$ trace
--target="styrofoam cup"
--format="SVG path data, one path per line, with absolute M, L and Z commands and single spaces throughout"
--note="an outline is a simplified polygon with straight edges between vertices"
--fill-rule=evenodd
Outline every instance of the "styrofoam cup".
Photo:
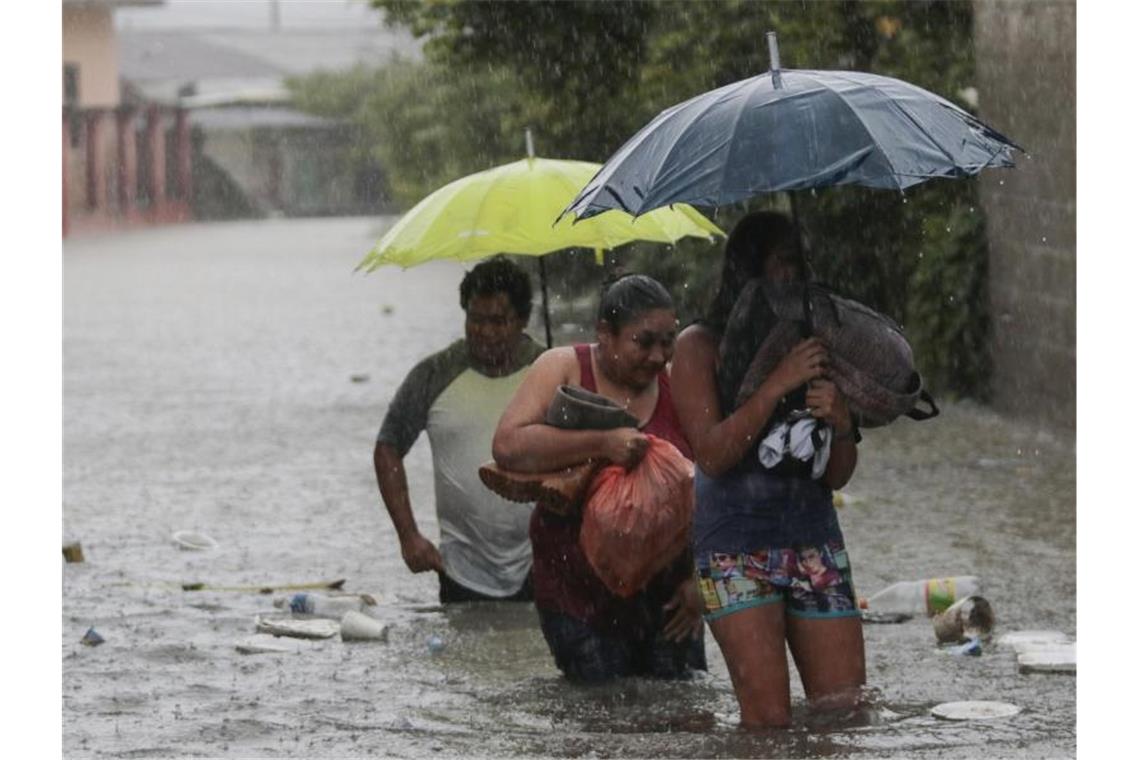
M 388 625 L 360 612 L 354 611 L 349 611 L 341 618 L 340 626 L 341 640 L 350 641 L 378 640 L 386 641 L 388 634 Z

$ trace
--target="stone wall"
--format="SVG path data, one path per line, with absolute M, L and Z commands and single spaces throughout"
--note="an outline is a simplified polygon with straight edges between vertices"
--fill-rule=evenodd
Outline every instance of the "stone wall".
M 993 319 L 993 404 L 999 411 L 1064 429 L 1076 429 L 1076 3 L 1041 0 L 974 0 L 978 111 L 981 118 L 1025 148 L 1029 156 L 1018 156 L 1016 169 L 987 171 L 980 180 L 990 243 L 990 303 Z

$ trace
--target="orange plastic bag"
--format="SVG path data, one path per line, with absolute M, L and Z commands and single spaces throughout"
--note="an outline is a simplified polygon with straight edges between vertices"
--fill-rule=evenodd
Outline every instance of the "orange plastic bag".
M 607 466 L 596 475 L 587 493 L 579 541 L 588 562 L 609 590 L 620 597 L 630 597 L 643 588 L 653 576 L 671 563 L 688 545 L 694 501 L 693 486 L 694 465 L 667 441 L 650 435 L 648 451 L 640 463 L 629 472 L 619 465 Z

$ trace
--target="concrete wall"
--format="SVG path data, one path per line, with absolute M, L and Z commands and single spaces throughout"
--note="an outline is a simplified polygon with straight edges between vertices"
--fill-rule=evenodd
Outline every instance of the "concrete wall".
M 79 107 L 112 107 L 119 104 L 120 99 L 116 37 L 113 24 L 113 9 L 106 5 L 81 5 L 65 4 L 62 9 L 63 33 L 62 39 L 63 63 L 79 64 Z
M 978 111 L 982 119 L 1024 147 L 1030 156 L 1018 156 L 1016 169 L 987 171 L 981 178 L 983 204 L 987 214 L 990 249 L 990 304 L 993 316 L 994 406 L 1001 411 L 1064 429 L 1076 429 L 1076 3 L 1048 0 L 974 0 Z

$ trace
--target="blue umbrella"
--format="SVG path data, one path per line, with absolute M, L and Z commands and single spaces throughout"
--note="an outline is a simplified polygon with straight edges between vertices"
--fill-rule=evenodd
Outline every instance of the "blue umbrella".
M 1012 152 L 1020 147 L 967 112 L 935 94 L 899 79 L 859 72 L 780 69 L 774 33 L 768 34 L 772 70 L 703 94 L 663 111 L 622 146 L 604 165 L 564 211 L 582 219 L 616 208 L 637 216 L 658 207 L 680 202 L 701 206 L 724 206 L 764 193 L 849 184 L 901 190 L 932 178 L 971 176 L 988 167 L 1013 167 Z

